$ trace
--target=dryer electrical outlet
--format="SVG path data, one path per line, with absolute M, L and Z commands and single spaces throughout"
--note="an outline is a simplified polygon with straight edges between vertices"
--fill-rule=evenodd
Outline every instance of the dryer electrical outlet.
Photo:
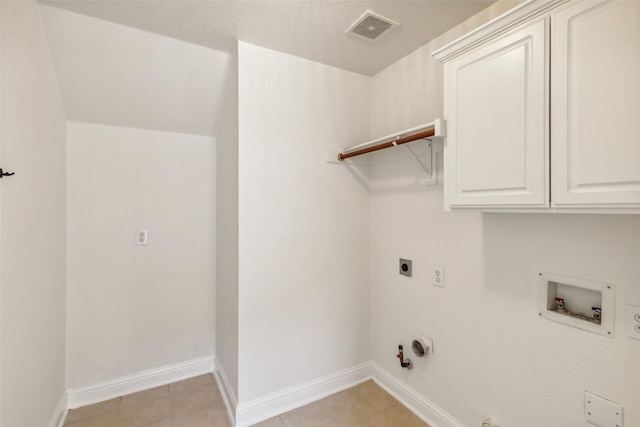
M 404 259 L 400 258 L 399 261 L 399 274 L 402 275 L 409 277 L 412 277 L 412 261 L 407 259 Z

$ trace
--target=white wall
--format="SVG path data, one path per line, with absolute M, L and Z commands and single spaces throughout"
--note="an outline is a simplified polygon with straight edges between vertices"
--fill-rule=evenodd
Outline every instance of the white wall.
M 0 261 L 1 283 L 1 409 L 0 426 L 46 426 L 60 414 L 55 410 L 65 391 L 65 222 L 66 189 L 65 174 L 65 115 L 38 7 L 34 1 L 16 2 L 0 2 L 2 17 L 2 78 L 1 91 L 2 113 L 1 133 L 2 147 L 2 169 L 16 173 L 14 177 L 4 178 L 0 184 L 2 206 L 0 227 L 2 252 Z
M 215 287 L 215 140 L 209 137 L 73 122 L 68 122 L 68 307 L 67 375 L 68 387 L 77 388 L 113 378 L 213 354 L 215 334 Z M 135 246 L 135 229 L 148 229 L 149 246 Z
M 216 368 L 223 371 L 228 380 L 236 401 L 238 394 L 238 292 L 238 167 L 238 61 L 237 48 L 230 58 L 225 93 L 217 138 L 216 168 L 217 196 L 216 225 L 217 236 L 216 265 Z
M 444 213 L 442 187 L 422 187 L 415 181 L 415 161 L 410 159 L 372 168 L 371 228 L 372 349 L 373 361 L 467 426 L 480 425 L 483 416 L 493 415 L 504 426 L 588 426 L 583 416 L 583 394 L 585 389 L 624 405 L 625 425 L 640 425 L 640 368 L 636 362 L 640 356 L 640 342 L 625 337 L 624 304 L 640 304 L 640 216 L 599 215 Z M 499 3 L 372 78 L 372 138 L 442 116 L 442 69 L 429 54 L 439 47 L 490 18 L 513 4 Z M 616 284 L 616 337 L 611 339 L 538 318 L 536 306 L 537 272 L 543 270 Z M 413 371 L 401 369 L 393 357 L 399 343 L 407 345 L 417 332 L 433 336 L 435 352 L 425 361 L 416 359 Z M 397 258 L 413 258 L 414 277 L 410 279 L 397 275 Z M 432 287 L 433 264 L 445 266 L 446 288 Z
M 346 167 L 325 163 L 325 152 L 369 140 L 369 100 L 370 78 L 251 45 L 239 43 L 239 382 L 239 402 L 246 402 L 368 361 L 370 357 L 369 333 L 368 242 L 369 227 L 368 192 Z

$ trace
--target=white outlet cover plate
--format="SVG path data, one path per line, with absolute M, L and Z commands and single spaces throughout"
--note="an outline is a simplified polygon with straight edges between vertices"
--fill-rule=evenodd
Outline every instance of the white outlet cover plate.
M 622 406 L 601 397 L 595 395 L 589 392 L 585 391 L 585 419 L 589 422 L 600 427 L 623 427 L 623 415 Z
M 433 285 L 436 286 L 441 287 L 445 287 L 445 285 L 444 266 L 440 265 L 434 265 L 433 272 Z
M 626 318 L 627 334 L 630 338 L 640 340 L 640 321 L 636 320 L 638 315 L 640 315 L 640 306 L 628 304 L 627 307 L 627 314 Z
M 137 230 L 136 231 L 136 245 L 139 246 L 148 245 L 148 230 L 144 229 L 139 229 Z

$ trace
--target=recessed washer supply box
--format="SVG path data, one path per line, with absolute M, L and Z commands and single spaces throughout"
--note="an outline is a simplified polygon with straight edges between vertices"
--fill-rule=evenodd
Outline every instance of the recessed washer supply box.
M 610 337 L 614 336 L 615 287 L 611 284 L 547 272 L 539 272 L 538 310 L 541 316 L 554 321 L 598 334 Z

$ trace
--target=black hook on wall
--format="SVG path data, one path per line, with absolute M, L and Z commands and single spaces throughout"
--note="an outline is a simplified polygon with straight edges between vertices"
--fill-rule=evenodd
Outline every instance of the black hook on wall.
M 5 176 L 11 176 L 16 174 L 12 172 L 4 172 L 2 168 L 0 168 L 0 178 L 4 177 Z

